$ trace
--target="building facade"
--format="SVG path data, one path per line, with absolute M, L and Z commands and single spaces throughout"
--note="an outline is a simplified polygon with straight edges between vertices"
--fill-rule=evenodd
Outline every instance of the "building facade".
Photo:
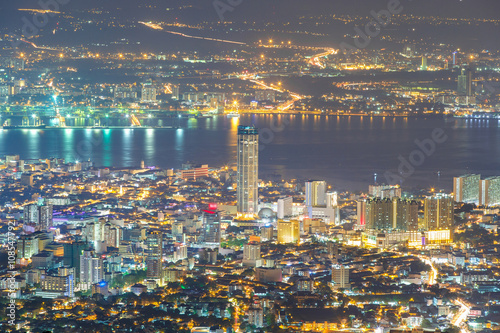
M 259 138 L 257 129 L 252 126 L 238 126 L 237 145 L 237 212 L 243 214 L 257 214 L 258 210 L 258 161 L 259 145 L 258 140 Z

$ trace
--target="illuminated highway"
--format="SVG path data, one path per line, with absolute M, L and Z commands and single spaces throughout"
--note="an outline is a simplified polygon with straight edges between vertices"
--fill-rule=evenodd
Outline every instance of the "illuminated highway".
M 240 79 L 249 81 L 256 84 L 264 89 L 273 90 L 281 93 L 285 92 L 284 90 L 271 84 L 271 85 L 267 84 L 264 82 L 256 79 L 257 74 L 244 74 L 239 77 Z M 304 96 L 295 93 L 289 92 L 287 93 L 292 97 L 292 101 L 287 101 L 281 105 L 277 107 L 278 111 L 284 111 L 288 109 L 293 106 L 295 102 L 304 98 Z
M 138 23 L 142 24 L 152 29 L 157 30 L 161 30 L 168 33 L 181 36 L 181 37 L 197 39 L 212 41 L 242 45 L 247 45 L 246 43 L 235 41 L 206 37 L 195 36 L 186 34 L 180 32 L 165 30 L 160 25 L 148 22 L 144 22 L 140 21 Z
M 326 67 L 325 65 L 321 63 L 320 58 L 325 57 L 329 55 L 337 54 L 338 51 L 333 49 L 329 49 L 328 51 L 312 56 L 308 63 L 313 66 L 316 66 L 322 68 L 320 69 L 324 69 Z

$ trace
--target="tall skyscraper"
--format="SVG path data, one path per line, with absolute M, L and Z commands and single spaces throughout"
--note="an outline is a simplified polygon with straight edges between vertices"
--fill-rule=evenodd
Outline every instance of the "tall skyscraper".
M 453 188 L 456 202 L 469 203 L 479 204 L 479 193 L 480 179 L 480 175 L 476 174 L 469 174 L 454 178 Z
M 461 73 L 458 77 L 458 82 L 457 91 L 458 95 L 465 96 L 472 96 L 473 94 L 472 84 L 473 80 L 472 75 L 473 75 L 471 67 L 466 69 L 461 69 Z
M 305 201 L 306 206 L 318 207 L 319 206 L 326 206 L 326 195 L 327 185 L 325 181 L 310 180 L 305 183 L 306 200 Z
M 424 207 L 424 215 L 425 225 L 427 230 L 436 230 L 451 229 L 454 224 L 454 201 L 452 196 L 447 194 L 439 193 L 435 194 L 435 195 L 425 198 Z
M 428 67 L 427 63 L 428 61 L 427 57 L 425 56 L 423 56 L 422 59 L 421 70 L 423 71 L 427 71 Z
M 162 275 L 162 267 L 163 245 L 163 235 L 161 231 L 157 230 L 152 230 L 147 233 L 146 238 L 147 249 L 148 255 L 146 259 L 147 278 L 152 279 L 160 279 Z
M 237 212 L 244 214 L 257 214 L 258 210 L 258 155 L 259 151 L 258 136 L 258 130 L 252 126 L 242 126 L 238 126 L 237 149 Z
M 500 177 L 490 177 L 480 181 L 479 205 L 490 206 L 500 205 Z
M 207 243 L 212 243 L 220 245 L 221 239 L 220 214 L 216 211 L 204 210 L 203 213 L 203 220 L 204 242 Z
M 278 244 L 296 243 L 300 240 L 300 222 L 297 220 L 279 220 L 277 225 L 278 233 Z
M 72 243 L 64 243 L 63 246 L 64 250 L 64 254 L 63 259 L 64 265 L 75 268 L 75 277 L 78 281 L 80 278 L 80 256 L 84 253 L 82 252 L 89 247 L 88 243 L 81 241 L 77 241 Z
M 147 233 L 146 238 L 146 242 L 148 254 L 161 257 L 163 254 L 163 235 L 161 231 L 157 230 L 152 230 Z

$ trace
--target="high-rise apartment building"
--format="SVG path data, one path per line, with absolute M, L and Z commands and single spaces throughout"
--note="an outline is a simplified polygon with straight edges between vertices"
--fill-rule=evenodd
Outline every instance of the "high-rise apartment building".
M 342 265 L 334 265 L 332 268 L 332 283 L 334 288 L 337 289 L 350 289 L 351 285 L 350 284 L 350 269 Z
M 468 174 L 458 177 L 454 177 L 453 188 L 454 194 L 456 202 L 479 204 L 479 198 L 480 174 Z
M 310 206 L 314 207 L 321 206 L 326 206 L 326 195 L 327 185 L 325 181 L 310 180 L 305 183 L 305 190 L 306 194 L 305 201 L 306 206 Z
M 34 204 L 31 204 L 24 206 L 23 217 L 23 227 L 26 232 L 45 231 L 52 227 L 53 223 L 53 205 L 46 205 L 42 206 Z
M 180 99 L 180 86 L 176 84 L 174 85 L 172 85 L 172 98 L 178 100 Z
M 393 215 L 394 213 L 393 222 L 393 228 L 397 230 L 404 231 L 418 231 L 418 217 L 419 205 L 417 201 L 411 200 L 406 200 L 397 198 L 393 198 Z
M 146 259 L 146 277 L 149 279 L 160 279 L 162 276 L 162 261 L 160 257 L 156 256 L 148 256 Z
M 80 257 L 80 281 L 81 287 L 85 290 L 90 289 L 91 285 L 99 282 L 103 280 L 104 276 L 104 264 L 103 259 L 97 256 L 91 251 L 85 250 Z
M 387 198 L 392 199 L 395 197 L 400 198 L 402 195 L 402 190 L 400 186 L 398 185 L 369 185 L 369 194 L 374 197 L 379 198 Z
M 480 181 L 480 185 L 479 202 L 480 205 L 489 206 L 495 206 L 500 205 L 500 177 L 490 177 Z
M 381 199 L 376 198 L 374 199 L 370 199 L 366 201 L 364 206 L 365 210 L 365 228 L 369 229 L 384 230 L 388 230 L 393 228 L 393 204 L 392 200 L 387 198 Z
M 146 103 L 151 103 L 156 102 L 157 96 L 157 91 L 155 87 L 150 83 L 143 84 L 141 98 L 141 102 Z
M 245 245 L 244 244 L 243 253 L 243 265 L 252 266 L 256 266 L 258 262 L 261 258 L 261 247 L 259 243 L 255 242 L 251 242 Z
M 406 200 L 395 197 L 392 200 L 388 198 L 381 199 L 379 198 L 374 198 L 358 201 L 357 205 L 358 225 L 367 229 L 382 230 L 418 231 L 418 210 L 419 206 L 418 202 L 411 200 Z
M 282 219 L 286 217 L 289 217 L 293 215 L 293 198 L 290 196 L 286 196 L 288 197 L 283 197 L 278 199 L 277 202 L 277 215 L 278 219 Z
M 21 235 L 17 243 L 17 257 L 21 259 L 29 259 L 33 256 L 39 253 L 39 240 L 38 235 L 34 234 L 30 234 L 28 235 Z
M 242 214 L 257 214 L 258 210 L 258 155 L 259 151 L 258 134 L 258 130 L 252 126 L 242 126 L 238 126 L 237 145 L 237 211 Z
M 425 198 L 424 207 L 424 216 L 425 226 L 427 230 L 438 230 L 451 229 L 454 224 L 454 201 L 452 196 L 443 193 L 439 193 L 432 196 Z
M 311 219 L 322 219 L 327 223 L 333 222 L 337 225 L 340 221 L 339 210 L 337 205 L 338 197 L 336 192 L 327 192 L 327 185 L 325 181 L 312 180 L 305 182 L 305 203 L 308 217 Z

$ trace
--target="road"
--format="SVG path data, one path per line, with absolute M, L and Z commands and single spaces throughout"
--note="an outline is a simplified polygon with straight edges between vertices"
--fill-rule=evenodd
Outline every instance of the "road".
M 454 303 L 460 306 L 461 308 L 452 320 L 451 323 L 455 326 L 460 327 L 462 333 L 467 333 L 470 331 L 465 327 L 461 327 L 465 322 L 470 312 L 471 307 L 464 301 L 460 299 L 456 299 Z
M 326 66 L 321 63 L 320 59 L 321 57 L 325 57 L 329 55 L 337 54 L 337 50 L 331 49 L 328 50 L 328 51 L 320 53 L 321 54 L 314 55 L 311 57 L 308 63 L 313 66 L 316 66 L 322 68 L 320 69 L 324 69 Z
M 279 87 L 277 87 L 273 85 L 269 85 L 267 84 L 263 81 L 256 79 L 257 74 L 244 74 L 238 77 L 243 80 L 247 80 L 258 85 L 264 89 L 273 90 L 282 93 L 285 91 Z M 288 91 L 288 93 L 292 99 L 291 101 L 287 101 L 276 108 L 280 111 L 284 111 L 288 109 L 293 106 L 295 102 L 304 98 L 304 96 L 291 92 Z
M 145 22 L 139 21 L 138 23 L 142 24 L 152 29 L 157 30 L 161 30 L 165 32 L 187 38 L 199 39 L 203 40 L 219 42 L 226 43 L 242 45 L 246 45 L 248 44 L 242 42 L 229 40 L 215 38 L 196 36 L 186 34 L 179 32 L 174 31 L 164 30 L 162 26 L 149 22 Z

